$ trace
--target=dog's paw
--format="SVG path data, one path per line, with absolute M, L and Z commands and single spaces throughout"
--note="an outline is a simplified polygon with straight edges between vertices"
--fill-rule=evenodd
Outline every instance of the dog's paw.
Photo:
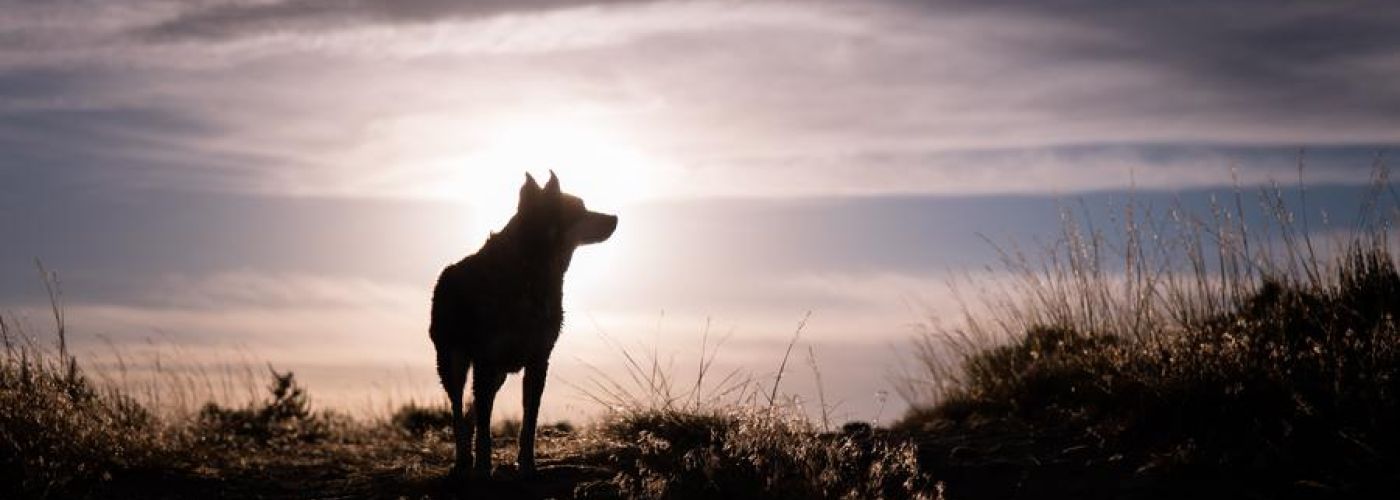
M 451 468 L 445 479 L 448 484 L 460 486 L 464 486 L 471 481 L 470 466 L 464 467 L 459 465 Z
M 493 473 L 493 469 L 489 466 L 482 466 L 478 465 L 471 470 L 470 476 L 473 481 L 488 481 L 492 479 Z

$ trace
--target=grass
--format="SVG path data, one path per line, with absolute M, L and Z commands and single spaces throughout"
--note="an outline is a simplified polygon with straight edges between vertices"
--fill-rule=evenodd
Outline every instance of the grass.
M 119 389 L 130 385 L 87 378 L 78 359 L 67 353 L 61 297 L 52 283 L 57 351 L 0 317 L 7 348 L 0 375 L 0 498 L 296 497 L 401 497 L 452 498 L 465 492 L 443 479 L 452 461 L 450 415 L 444 405 L 405 404 L 385 419 L 361 420 L 315 408 L 293 373 L 267 368 L 263 390 L 242 404 L 211 400 L 194 411 L 184 411 L 191 394 L 215 394 L 187 371 L 159 371 L 177 380 L 147 380 L 144 404 Z M 541 425 L 538 453 L 542 477 L 531 481 L 516 481 L 512 464 L 520 421 L 506 420 L 496 424 L 498 480 L 471 486 L 471 495 L 489 498 L 550 497 L 603 498 L 708 498 L 718 494 L 780 498 L 936 497 L 938 484 L 918 469 L 913 441 L 859 424 L 831 433 L 826 410 L 821 423 L 809 420 L 781 384 L 807 318 L 799 323 L 772 379 L 761 380 L 737 370 L 722 376 L 708 376 L 725 338 L 712 342 L 706 329 L 694 380 L 684 380 L 661 360 L 655 348 L 645 353 L 614 343 L 628 370 L 625 379 L 609 379 L 604 371 L 578 388 L 611 411 L 584 430 L 565 422 Z M 184 387 L 173 400 L 161 387 Z M 818 376 L 814 353 L 809 350 L 809 360 Z
M 336 413 L 313 410 L 293 374 L 271 371 L 265 397 L 237 407 L 211 403 L 195 414 L 155 413 L 115 388 L 103 386 L 86 376 L 76 359 L 46 348 L 9 327 L 14 322 L 5 321 L 6 356 L 0 359 L 0 498 L 184 498 L 213 495 L 221 497 L 394 496 L 444 496 L 435 481 L 437 472 L 449 466 L 451 450 L 439 432 L 413 437 L 386 422 L 361 422 Z
M 619 414 L 610 419 L 600 428 L 609 449 L 609 460 L 618 472 L 608 484 L 623 498 L 711 498 L 722 495 L 744 498 L 894 498 L 931 497 L 937 494 L 937 483 L 919 469 L 912 442 L 873 434 L 868 427 L 851 426 L 848 432 L 837 434 L 822 433 L 806 418 L 759 408 L 718 408 L 703 412 L 653 411 Z
M 155 416 L 134 400 L 119 392 L 101 389 L 82 374 L 76 359 L 67 353 L 65 321 L 56 276 L 39 264 L 39 269 L 48 293 L 56 326 L 57 352 L 44 347 L 20 330 L 16 323 L 0 316 L 0 340 L 4 341 L 5 353 L 0 362 L 0 495 L 9 498 L 63 496 L 90 489 L 121 471 L 153 467 L 169 456 L 176 440 L 166 434 Z
M 0 365 L 0 498 L 288 497 L 539 498 L 789 498 L 1324 497 L 1383 496 L 1400 485 L 1400 327 L 1400 276 L 1391 231 L 1397 200 L 1381 168 L 1365 208 L 1337 240 L 1319 242 L 1306 214 L 1306 191 L 1262 190 L 1252 210 L 1242 191 L 1199 214 L 1177 207 L 1161 213 L 1131 203 L 1105 232 L 1098 218 L 1066 209 L 1059 236 L 1036 249 L 996 244 L 1003 266 L 989 277 L 971 279 L 959 323 L 928 327 L 914 343 L 916 355 L 898 390 L 914 407 L 890 430 L 855 421 L 834 429 L 814 348 L 806 356 L 818 388 L 819 421 L 781 387 L 808 318 L 800 320 L 770 377 L 739 370 L 715 374 L 715 361 L 726 338 L 703 330 L 693 375 L 680 373 L 655 349 L 630 347 L 603 335 L 618 354 L 622 375 L 595 369 L 592 379 L 565 382 L 608 411 L 586 429 L 560 422 L 540 428 L 541 478 L 519 482 L 511 466 L 519 421 L 496 425 L 498 478 L 465 492 L 441 479 L 451 465 L 452 441 L 445 406 L 407 404 L 385 418 L 364 420 L 316 409 L 292 373 L 268 369 L 263 387 L 230 387 L 231 375 L 214 384 L 219 370 L 161 371 L 145 393 L 125 393 L 111 380 L 90 378 L 68 348 L 62 297 L 54 274 L 42 268 L 55 326 L 52 347 L 0 316 L 5 355 Z M 226 396 L 257 388 L 241 403 Z
M 171 440 L 166 437 L 153 415 L 124 395 L 99 390 L 80 374 L 24 348 L 0 366 L 0 496 L 11 498 L 38 496 L 66 497 L 71 492 L 88 490 L 119 471 L 155 466 L 172 452 Z
M 1067 214 L 1061 237 L 1032 255 L 1001 247 L 1005 288 L 984 290 L 964 308 L 965 318 L 958 326 L 928 329 L 918 341 L 917 367 L 904 382 L 902 393 L 917 404 L 897 427 L 924 435 L 973 434 L 991 429 L 1026 436 L 1052 436 L 1060 450 L 1075 449 L 1077 463 L 1112 471 L 1116 478 L 1160 485 L 1218 484 L 1236 496 L 1371 495 L 1400 484 L 1400 370 L 1400 275 L 1390 233 L 1396 199 L 1380 169 L 1364 211 L 1342 239 L 1323 245 L 1315 242 L 1305 214 L 1292 213 L 1281 189 L 1262 190 L 1258 206 L 1272 221 L 1265 227 L 1247 215 L 1242 193 L 1199 218 L 1179 209 L 1154 218 L 1145 207 L 1129 207 L 1116 234 L 1095 232 L 1090 217 Z
M 292 372 L 280 373 L 270 367 L 271 382 L 268 388 L 270 397 L 263 401 L 250 404 L 242 408 L 229 408 L 210 401 L 198 413 L 191 426 L 198 438 L 205 444 L 232 444 L 245 443 L 266 446 L 300 442 L 313 443 L 327 439 L 336 434 L 336 427 L 350 427 L 349 417 L 330 412 L 313 412 L 305 390 L 298 385 Z
M 837 433 L 825 432 L 829 426 L 824 395 L 819 394 L 823 417 L 820 422 L 808 418 L 794 396 L 783 396 L 782 384 L 793 351 L 810 316 L 808 312 L 797 324 L 771 382 L 736 369 L 717 378 L 709 373 L 726 335 L 711 345 L 708 324 L 704 331 L 693 377 L 682 378 L 653 350 L 629 348 L 604 334 L 622 359 L 626 374 L 617 378 L 597 369 L 591 379 L 575 386 L 584 396 L 610 410 L 590 434 L 596 443 L 592 452 L 615 473 L 608 481 L 593 486 L 589 494 L 607 498 L 713 498 L 720 495 L 748 498 L 937 498 L 939 484 L 918 467 L 913 442 L 906 438 L 872 430 L 868 424 L 856 423 Z M 809 358 L 819 379 L 814 354 Z

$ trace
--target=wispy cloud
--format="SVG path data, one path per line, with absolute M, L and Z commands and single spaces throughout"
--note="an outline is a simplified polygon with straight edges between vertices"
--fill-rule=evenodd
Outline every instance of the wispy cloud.
M 399 313 L 428 301 L 426 287 L 397 285 L 378 282 L 359 276 L 338 277 L 293 273 L 275 273 L 248 271 L 226 271 L 203 275 L 172 274 L 162 277 L 157 284 L 144 291 L 143 302 L 164 307 L 190 309 L 233 308 L 262 308 L 275 310 L 288 307 L 307 308 L 341 308 L 365 310 L 387 310 Z
M 571 8 L 594 8 L 621 3 L 640 3 L 635 0 L 484 0 L 467 2 L 447 0 L 361 0 L 348 2 L 335 0 L 282 0 L 270 2 L 242 2 L 196 5 L 156 24 L 141 29 L 138 33 L 158 40 L 228 38 L 277 32 L 302 32 L 361 26 L 367 24 L 411 24 L 479 19 L 505 15 L 525 15 Z
M 502 122 L 516 116 L 577 109 L 580 121 L 613 123 L 662 179 L 662 196 L 780 196 L 828 194 L 1066 192 L 1137 186 L 1172 188 L 1226 183 L 1230 164 L 1250 183 L 1273 176 L 1293 163 L 1263 164 L 1301 146 L 1321 146 L 1314 175 L 1318 180 L 1360 181 L 1368 165 L 1350 152 L 1328 159 L 1326 151 L 1377 151 L 1400 142 L 1400 72 L 1396 65 L 1396 8 L 1352 9 L 1344 5 L 1251 2 L 1227 4 L 1055 2 L 1049 5 L 990 6 L 977 2 L 445 2 L 293 1 L 201 4 L 138 2 L 88 7 L 27 4 L 0 19 L 0 34 L 16 43 L 0 47 L 0 140 L 12 154 L 0 170 L 45 164 L 52 176 L 100 184 L 306 196 L 422 197 L 457 191 L 464 169 Z

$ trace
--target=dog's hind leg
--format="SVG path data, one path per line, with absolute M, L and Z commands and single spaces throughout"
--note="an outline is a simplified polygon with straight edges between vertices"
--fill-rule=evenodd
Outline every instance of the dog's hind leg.
M 531 364 L 525 368 L 523 380 L 523 421 L 520 430 L 519 440 L 518 465 L 523 476 L 532 476 L 535 471 L 534 450 L 538 412 L 545 383 L 548 365 L 546 361 Z
M 492 439 L 490 426 L 494 399 L 505 378 L 505 373 L 499 370 L 484 367 L 478 363 L 473 378 L 473 418 L 476 427 L 475 446 L 475 452 L 476 458 L 473 471 L 474 476 L 482 478 L 489 478 L 492 470 Z
M 463 392 L 471 362 L 463 351 L 448 349 L 439 349 L 437 362 L 441 380 L 449 398 L 452 415 L 452 427 L 455 444 L 455 460 L 452 472 L 453 477 L 464 477 L 472 468 L 472 458 L 470 444 L 472 440 L 473 428 L 469 421 L 463 417 Z

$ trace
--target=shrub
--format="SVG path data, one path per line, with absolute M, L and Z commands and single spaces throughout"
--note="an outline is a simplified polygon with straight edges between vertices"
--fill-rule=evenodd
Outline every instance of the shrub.
M 0 366 L 0 498 L 32 498 L 81 496 L 126 470 L 148 466 L 168 450 L 155 417 L 129 398 L 97 389 L 75 369 L 66 369 L 24 356 L 10 356 Z
M 1215 227 L 1192 224 L 1173 237 L 1159 221 L 1148 224 L 1165 232 L 1146 236 L 1131 219 L 1120 237 L 1125 252 L 1119 260 L 1104 258 L 1109 239 L 1098 233 L 1085 234 L 1067 218 L 1064 238 L 1048 247 L 1039 265 L 1018 253 L 1002 253 L 1017 286 L 988 302 L 991 317 L 969 314 L 960 329 L 931 331 L 919 341 L 926 387 L 911 387 L 903 393 L 921 400 L 900 425 L 914 430 L 1001 420 L 1037 429 L 1071 427 L 1102 439 L 1105 454 L 1123 454 L 1149 464 L 1200 464 L 1267 481 L 1305 480 L 1345 486 L 1385 477 L 1400 457 L 1400 371 L 1400 278 L 1386 223 L 1355 227 L 1350 238 L 1329 252 L 1317 252 L 1307 233 L 1297 231 L 1277 192 L 1263 203 L 1275 212 L 1281 243 L 1251 241 L 1239 214 L 1232 217 L 1217 210 Z M 1178 212 L 1173 220 L 1190 220 Z
M 268 388 L 271 397 L 263 403 L 243 408 L 226 408 L 212 402 L 206 404 L 197 415 L 196 433 L 203 442 L 214 444 L 238 444 L 277 445 L 295 442 L 315 442 L 330 436 L 333 417 L 329 414 L 316 414 L 311 411 L 309 400 L 303 389 L 296 383 L 293 372 L 282 374 L 270 369 L 272 381 Z
M 430 432 L 438 432 L 451 433 L 452 416 L 450 409 L 444 407 L 420 406 L 414 403 L 409 403 L 395 411 L 390 420 L 392 426 L 407 433 L 411 436 L 421 437 Z
M 903 441 L 878 439 L 867 433 L 820 435 L 806 418 L 789 415 L 780 410 L 731 409 L 722 411 L 640 411 L 615 416 L 600 428 L 611 441 L 609 453 L 619 471 L 611 483 L 620 495 L 630 498 L 712 498 L 720 495 L 745 498 L 904 498 L 935 495 L 935 483 L 918 470 L 913 444 Z

